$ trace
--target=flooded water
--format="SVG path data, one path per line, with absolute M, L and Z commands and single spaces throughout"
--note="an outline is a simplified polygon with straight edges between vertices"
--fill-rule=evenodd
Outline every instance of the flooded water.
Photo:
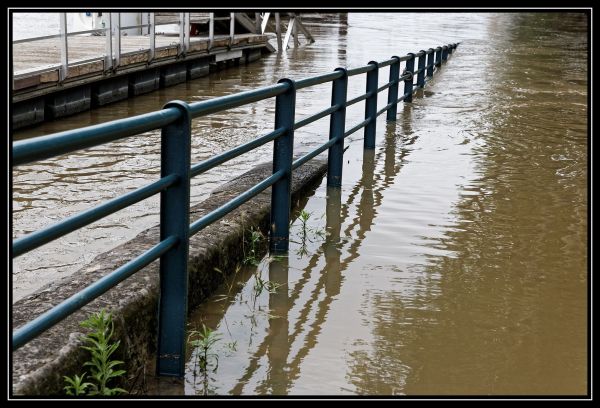
M 587 20 L 584 14 L 377 13 L 348 15 L 348 25 L 337 21 L 309 26 L 317 41 L 281 56 L 271 55 L 256 64 L 227 69 L 211 76 L 15 134 L 16 140 L 158 109 L 170 99 L 197 101 L 273 83 L 282 76 L 297 79 L 345 66 L 351 67 L 446 43 L 462 42 L 456 52 L 412 103 L 399 106 L 397 123 L 385 123 L 384 114 L 377 123 L 377 148 L 373 151 L 362 150 L 362 131 L 351 135 L 345 157 L 342 189 L 327 189 L 323 182 L 302 206 L 306 223 L 295 213 L 289 258 L 263 258 L 257 267 L 245 267 L 193 315 L 192 327 L 208 326 L 219 337 L 208 358 L 208 372 L 200 373 L 198 351 L 191 353 L 185 380 L 176 385 L 156 384 L 149 392 L 193 394 L 522 395 L 586 394 L 588 385 L 587 198 L 588 154 L 587 131 Z M 30 165 L 16 167 L 13 172 L 13 236 L 17 237 L 158 178 L 159 136 L 157 132 Z M 13 293 L 16 300 L 59 275 L 68 275 L 97 255 L 158 222 L 158 198 L 144 202 L 14 260 Z M 274 106 L 272 99 L 194 121 L 193 163 L 272 130 Z M 212 188 L 272 156 L 268 146 L 229 163 L 226 171 L 217 170 L 193 181 L 192 204 L 201 201 Z M 301 90 L 297 103 L 297 119 L 329 106 L 329 85 Z M 296 151 L 307 150 L 326 139 L 329 126 L 326 118 L 296 132 Z M 365 108 L 360 103 L 347 110 L 347 129 L 362 120 Z M 364 92 L 364 75 L 349 81 L 349 99 Z M 387 81 L 388 68 L 380 71 L 380 85 Z M 379 107 L 385 106 L 387 94 L 381 93 Z

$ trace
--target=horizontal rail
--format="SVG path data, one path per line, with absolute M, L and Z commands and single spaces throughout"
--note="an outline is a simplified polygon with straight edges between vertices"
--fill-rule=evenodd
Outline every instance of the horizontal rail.
M 391 86 L 399 82 L 398 80 L 394 80 L 394 81 L 388 83 L 382 86 L 377 89 L 377 93 L 378 93 L 384 90 L 389 88 Z
M 384 107 L 378 111 L 377 111 L 376 115 L 377 117 L 381 114 L 385 112 L 397 103 L 398 102 L 391 102 Z
M 322 111 L 303 119 L 299 121 L 294 124 L 294 131 L 300 128 L 318 120 L 338 110 L 343 106 L 339 105 L 335 105 Z
M 378 68 L 382 68 L 383 67 L 388 66 L 400 60 L 393 58 L 392 59 L 384 61 L 385 62 L 378 63 Z
M 178 182 L 178 176 L 174 175 L 170 175 L 160 179 L 157 181 L 116 198 L 106 202 L 100 205 L 77 214 L 51 226 L 15 240 L 12 249 L 14 258 L 38 247 L 105 217 L 122 209 L 152 196 Z
M 287 91 L 290 85 L 284 82 L 254 90 L 246 91 L 231 95 L 224 96 L 204 101 L 189 104 L 190 114 L 194 118 L 225 110 L 240 106 L 272 97 L 282 94 Z
M 13 143 L 12 154 L 12 166 L 19 165 L 56 156 L 91 147 L 160 128 L 172 123 L 179 118 L 180 112 L 174 108 L 167 108 L 162 110 L 136 116 L 78 129 L 65 131 L 50 135 Z
M 347 70 L 347 75 L 348 77 L 360 74 L 369 72 L 377 68 L 374 64 L 370 64 L 365 66 Z
M 268 134 L 236 147 L 211 158 L 201 162 L 191 167 L 190 172 L 190 177 L 194 177 L 225 162 L 241 155 L 242 154 L 254 149 L 274 140 L 280 136 L 285 132 L 286 128 L 279 128 Z
M 157 244 L 139 256 L 107 275 L 101 278 L 87 287 L 13 332 L 12 339 L 13 350 L 22 346 L 28 342 L 78 310 L 116 285 L 160 257 L 178 243 L 178 238 L 171 236 Z
M 60 38 L 63 34 L 56 34 L 50 35 L 35 37 L 25 38 L 26 39 L 13 40 L 12 45 L 21 43 L 32 42 L 48 39 L 56 38 Z M 66 33 L 66 36 L 71 36 L 99 32 L 103 32 L 109 29 L 107 28 L 97 28 L 99 29 L 94 29 L 81 31 L 71 32 Z
M 299 158 L 292 163 L 292 169 L 296 169 L 318 155 L 326 150 L 338 141 L 337 138 L 333 138 L 324 144 L 303 156 Z
M 364 120 L 349 130 L 344 133 L 344 138 L 345 138 L 357 131 L 371 122 L 372 119 L 370 118 Z
M 369 92 L 364 94 L 346 102 L 345 106 L 347 107 L 366 99 L 372 96 L 372 92 Z
M 331 81 L 343 77 L 343 71 L 335 71 L 330 73 L 329 73 L 309 78 L 304 78 L 299 80 L 295 82 L 297 90 L 316 85 Z
M 284 171 L 280 170 L 257 184 L 240 195 L 202 217 L 190 225 L 190 229 L 189 233 L 190 237 L 194 235 L 208 225 L 224 216 L 274 184 L 285 175 Z

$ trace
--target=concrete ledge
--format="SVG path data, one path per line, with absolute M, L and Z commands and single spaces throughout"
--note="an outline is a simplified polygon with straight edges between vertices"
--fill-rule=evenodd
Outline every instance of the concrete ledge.
M 14 395 L 52 395 L 63 394 L 64 375 L 82 374 L 86 355 L 78 348 L 82 343 L 79 338 L 83 331 L 79 324 L 90 314 L 104 308 L 110 309 L 115 318 L 115 337 L 122 341 L 115 359 L 126 361 L 127 379 L 122 385 L 125 389 L 144 369 L 148 359 L 156 351 L 158 297 L 159 291 L 159 276 L 157 260 L 21 348 L 12 353 L 12 391 Z M 243 260 L 242 245 L 243 235 L 251 226 L 258 227 L 266 234 L 269 224 L 271 188 L 269 188 L 222 219 L 209 226 L 191 238 L 189 265 L 189 312 L 214 291 L 223 280 L 222 276 L 214 271 L 215 267 L 227 273 L 233 272 L 236 264 Z M 90 265 L 70 276 L 46 286 L 13 304 L 12 317 L 13 328 L 17 328 L 123 264 L 158 242 L 159 228 L 155 226 L 141 233 L 135 238 L 110 251 L 95 258 Z M 272 163 L 265 163 L 238 177 L 234 180 L 214 190 L 209 198 L 191 209 L 191 221 L 195 220 L 233 198 L 270 175 L 272 171 Z M 296 202 L 309 191 L 314 189 L 326 171 L 327 165 L 325 160 L 315 158 L 293 172 L 292 203 Z

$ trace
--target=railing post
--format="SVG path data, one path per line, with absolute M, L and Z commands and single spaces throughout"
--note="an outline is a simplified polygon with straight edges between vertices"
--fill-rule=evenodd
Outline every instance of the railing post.
M 391 58 L 397 60 L 390 65 L 389 83 L 395 81 L 395 83 L 388 88 L 388 104 L 393 103 L 393 104 L 388 110 L 386 114 L 386 121 L 395 121 L 397 114 L 397 104 L 399 84 L 400 60 L 399 56 L 394 56 Z
M 366 93 L 372 94 L 365 100 L 365 120 L 370 119 L 369 123 L 364 127 L 364 149 L 375 149 L 376 125 L 377 101 L 378 95 L 377 91 L 378 87 L 378 63 L 375 61 L 370 61 L 367 65 L 373 65 L 375 68 L 367 73 L 366 84 Z
M 448 57 L 448 45 L 444 45 L 442 48 L 442 61 L 446 61 Z
M 105 70 L 113 69 L 113 61 L 112 40 L 113 42 L 112 35 L 112 13 L 108 13 L 108 27 L 105 27 L 106 31 L 105 30 L 106 38 L 106 49 Z
M 442 47 L 437 47 L 436 50 L 435 66 L 438 67 L 442 66 L 441 65 L 442 57 Z
M 59 73 L 60 77 L 60 82 L 67 78 L 68 74 L 68 31 L 67 24 L 66 13 L 59 13 L 60 23 L 60 37 L 61 65 Z
M 434 58 L 434 54 L 435 52 L 433 48 L 429 48 L 428 50 L 427 67 L 427 77 L 429 78 L 433 77 Z
M 278 83 L 286 83 L 290 86 L 286 92 L 276 97 L 275 130 L 282 127 L 286 129 L 285 133 L 274 141 L 273 158 L 273 174 L 283 169 L 286 174 L 272 186 L 271 207 L 271 222 L 270 251 L 274 253 L 287 252 L 289 247 L 289 226 L 291 203 L 291 192 L 293 148 L 294 125 L 296 92 L 295 81 L 285 78 L 278 81 Z
M 149 28 L 150 46 L 148 62 L 150 62 L 154 59 L 155 55 L 155 13 L 150 13 L 149 20 Z
M 329 139 L 337 139 L 337 142 L 329 148 L 328 157 L 327 186 L 332 187 L 340 187 L 342 182 L 343 160 L 344 140 L 346 108 L 345 105 L 347 98 L 347 84 L 348 80 L 346 68 L 337 68 L 334 70 L 343 72 L 343 76 L 337 79 L 332 82 L 332 93 L 331 106 L 338 105 L 342 106 L 340 109 L 332 113 L 330 117 L 330 126 Z
M 114 52 L 115 57 L 114 62 L 114 68 L 118 68 L 120 64 L 121 44 L 121 28 L 120 30 L 121 24 L 120 13 L 111 13 L 111 16 L 116 14 L 114 29 L 115 30 L 114 41 L 115 39 Z
M 415 53 L 409 53 L 406 55 L 410 55 L 410 59 L 406 61 L 406 65 L 405 70 L 403 74 L 411 72 L 410 79 L 405 79 L 404 84 L 404 93 L 409 95 L 405 97 L 404 102 L 412 102 L 413 86 L 414 71 Z
M 423 88 L 425 84 L 425 64 L 427 55 L 425 50 L 420 50 L 423 54 L 419 56 L 418 64 L 418 68 L 419 72 L 417 76 L 417 84 L 419 88 Z
M 235 13 L 230 13 L 230 30 L 229 47 L 233 46 L 235 31 Z
M 159 324 L 157 363 L 157 375 L 182 377 L 184 373 L 186 337 L 187 304 L 189 233 L 190 179 L 191 131 L 191 118 L 188 104 L 181 101 L 170 101 L 163 108 L 177 108 L 180 112 L 180 118 L 175 122 L 163 128 L 161 134 L 161 178 L 175 173 L 179 178 L 178 182 L 160 194 L 160 241 L 172 236 L 178 237 L 178 244 L 160 258 L 160 291 L 158 320 Z
M 280 13 L 275 13 L 275 14 L 276 34 L 278 47 L 278 53 L 281 53 L 283 48 L 282 45 L 281 27 L 280 22 Z
M 179 43 L 178 56 L 184 54 L 185 54 L 185 41 L 184 43 L 185 37 L 185 13 L 181 12 L 183 13 L 179 13 L 179 26 L 180 30 L 179 35 Z
M 209 13 L 209 39 L 208 50 L 209 50 L 213 47 L 214 39 L 214 12 L 210 12 L 212 13 Z

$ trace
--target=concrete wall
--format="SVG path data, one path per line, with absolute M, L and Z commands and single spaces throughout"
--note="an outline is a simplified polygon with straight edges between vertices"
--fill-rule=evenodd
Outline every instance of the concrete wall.
M 62 376 L 80 374 L 84 371 L 82 365 L 88 358 L 80 348 L 83 329 L 78 325 L 90 314 L 105 308 L 113 312 L 115 324 L 115 336 L 122 342 L 114 358 L 126 361 L 127 378 L 123 388 L 128 388 L 128 382 L 132 382 L 145 368 L 156 347 L 159 282 L 158 261 L 155 261 L 120 284 L 24 346 L 12 353 L 12 390 L 15 395 L 52 395 L 63 394 L 64 380 Z M 269 225 L 271 188 L 269 188 L 222 219 L 212 224 L 191 238 L 189 257 L 189 293 L 188 312 L 209 296 L 224 279 L 214 268 L 230 274 L 243 259 L 242 246 L 243 235 L 251 226 L 260 227 L 265 236 Z M 138 255 L 158 241 L 159 230 L 156 226 L 139 234 L 136 238 L 94 259 L 91 264 L 73 275 L 46 286 L 29 296 L 20 300 L 13 305 L 12 322 L 13 328 L 17 328 Z M 234 180 L 214 190 L 209 198 L 191 209 L 191 221 L 195 220 L 233 198 L 270 175 L 272 171 L 272 163 L 265 163 L 238 177 Z M 292 198 L 293 203 L 316 187 L 326 170 L 326 161 L 316 158 L 295 170 L 293 175 Z

